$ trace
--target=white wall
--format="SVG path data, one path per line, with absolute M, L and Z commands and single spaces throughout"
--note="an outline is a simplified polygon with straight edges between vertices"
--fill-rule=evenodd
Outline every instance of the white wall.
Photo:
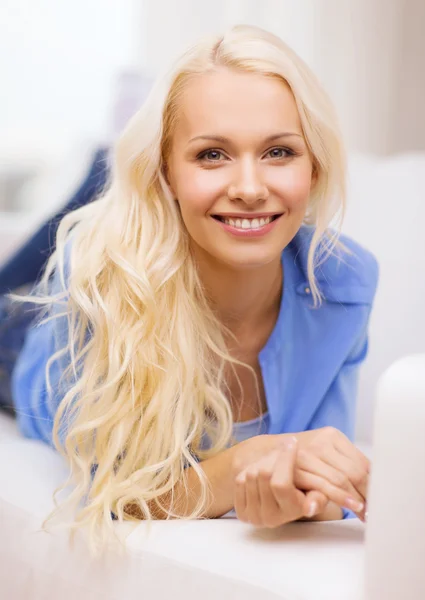
M 425 150 L 425 124 L 420 107 L 425 104 L 425 35 L 425 2 L 418 0 L 217 0 L 213 3 L 201 3 L 194 0 L 157 0 L 145 3 L 145 14 L 147 26 L 147 42 L 144 55 L 146 69 L 155 74 L 188 43 L 205 33 L 219 30 L 235 23 L 256 24 L 272 31 L 284 39 L 315 71 L 335 102 L 349 151 L 368 152 L 382 155 L 411 150 Z
M 2 0 L 0 24 L 0 54 L 2 62 L 2 92 L 0 96 L 0 148 L 7 146 L 22 152 L 33 147 L 44 148 L 57 144 L 68 145 L 82 138 L 103 136 L 108 123 L 114 80 L 118 71 L 130 64 L 134 56 L 133 37 L 128 34 L 133 18 L 134 0 L 73 0 L 69 2 L 54 0 Z
M 0 0 L 0 47 L 1 67 L 0 122 L 0 209 L 25 211 L 17 219 L 25 219 L 29 225 L 41 219 L 57 205 L 62 204 L 81 179 L 90 159 L 94 148 L 105 140 L 109 141 L 114 124 L 112 117 L 117 77 L 139 56 L 140 40 L 144 37 L 133 29 L 135 21 L 140 21 L 138 0 L 73 0 L 69 2 L 53 0 Z M 6 216 L 0 214 L 0 219 L 8 218 L 12 228 L 13 214 Z
M 2 93 L 0 97 L 0 156 L 3 149 L 31 152 L 32 148 L 48 151 L 49 145 L 61 144 L 67 146 L 79 140 L 107 137 L 110 132 L 115 80 L 120 71 L 138 66 L 154 76 L 187 44 L 205 33 L 219 31 L 234 23 L 258 24 L 275 32 L 291 45 L 317 73 L 335 101 L 350 150 L 383 154 L 414 149 L 425 150 L 425 122 L 420 112 L 425 102 L 425 35 L 425 3 L 421 0 L 269 0 L 216 0 L 212 3 L 192 0 L 75 0 L 66 3 L 54 0 L 2 0 L 0 7 L 0 55 L 2 59 Z
M 411 0 L 406 3 L 402 18 L 402 31 L 401 48 L 399 56 L 399 62 L 400 66 L 395 83 L 395 99 L 394 121 L 396 125 L 391 131 L 390 145 L 394 152 L 407 148 L 411 150 L 425 150 L 425 118 L 424 114 L 425 96 L 425 0 Z

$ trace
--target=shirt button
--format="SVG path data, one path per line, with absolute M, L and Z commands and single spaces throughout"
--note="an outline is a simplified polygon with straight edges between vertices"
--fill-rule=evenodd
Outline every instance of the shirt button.
M 306 294 L 310 294 L 311 292 L 311 291 L 309 287 L 306 287 L 305 290 L 304 290 Z

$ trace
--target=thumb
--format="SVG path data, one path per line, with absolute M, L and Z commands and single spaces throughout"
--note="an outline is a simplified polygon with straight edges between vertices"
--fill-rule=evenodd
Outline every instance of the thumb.
M 305 517 L 311 518 L 323 512 L 325 508 L 329 501 L 327 497 L 322 493 L 318 491 L 310 491 L 305 494 L 304 507 L 304 513 L 303 513 Z

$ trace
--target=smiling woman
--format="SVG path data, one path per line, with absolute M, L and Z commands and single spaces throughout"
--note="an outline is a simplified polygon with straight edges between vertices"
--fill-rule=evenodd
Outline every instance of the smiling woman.
M 78 507 L 71 528 L 88 528 L 93 549 L 99 550 L 113 534 L 113 519 L 213 518 L 236 508 L 237 517 L 254 525 L 272 527 L 302 518 L 337 519 L 355 514 L 364 519 L 369 461 L 352 443 L 358 369 L 367 352 L 367 327 L 377 281 L 377 265 L 372 255 L 328 227 L 343 212 L 345 193 L 344 152 L 332 104 L 307 66 L 278 38 L 256 27 L 238 26 L 222 35 L 204 38 L 186 52 L 157 84 L 116 144 L 109 187 L 99 200 L 64 217 L 58 230 L 57 248 L 31 300 L 46 305 L 48 319 L 30 330 L 14 371 L 13 395 L 22 432 L 55 445 L 70 463 L 75 489 L 66 502 Z

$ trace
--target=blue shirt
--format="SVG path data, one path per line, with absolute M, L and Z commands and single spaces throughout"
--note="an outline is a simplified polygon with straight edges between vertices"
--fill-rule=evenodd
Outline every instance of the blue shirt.
M 360 365 L 366 356 L 368 345 L 368 323 L 378 279 L 378 265 L 372 254 L 347 237 L 341 236 L 340 240 L 352 253 L 333 253 L 316 269 L 316 278 L 324 299 L 319 308 L 314 308 L 307 275 L 307 260 L 313 229 L 304 225 L 282 253 L 284 280 L 280 310 L 274 329 L 259 356 L 268 410 L 267 427 L 270 434 L 299 432 L 332 425 L 353 440 L 355 423 L 357 386 Z M 49 398 L 47 391 L 45 370 L 48 358 L 67 343 L 67 317 L 59 317 L 30 329 L 12 376 L 12 390 L 19 426 L 25 436 L 51 443 L 53 419 L 63 393 L 59 381 L 67 362 L 67 356 L 51 364 L 50 377 L 53 393 Z

